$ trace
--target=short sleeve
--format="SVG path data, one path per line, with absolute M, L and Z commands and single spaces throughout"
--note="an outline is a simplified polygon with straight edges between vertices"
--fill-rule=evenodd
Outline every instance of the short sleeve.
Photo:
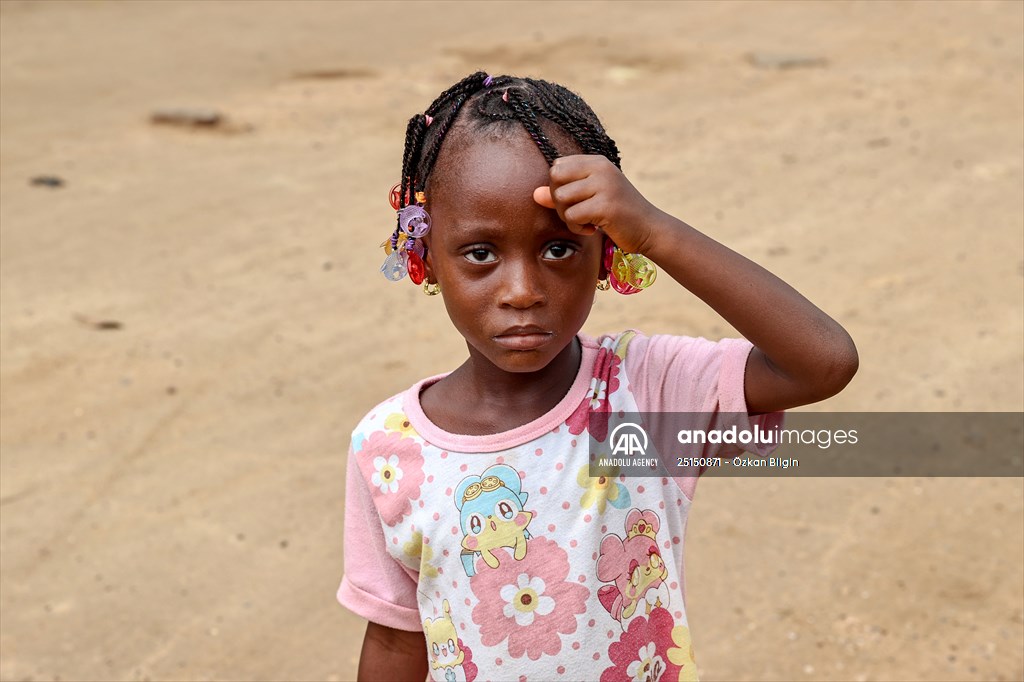
M 754 345 L 742 338 L 727 338 L 716 342 L 700 337 L 664 335 L 643 336 L 638 334 L 629 345 L 625 362 L 627 374 L 640 412 L 657 413 L 686 413 L 699 414 L 704 423 L 694 425 L 702 428 L 726 426 L 738 420 L 738 427 L 752 428 L 756 425 L 763 430 L 773 429 L 782 425 L 783 412 L 750 415 L 745 400 L 744 379 L 747 360 Z M 755 446 L 707 446 L 703 455 L 733 456 L 743 448 L 762 456 L 769 454 L 777 446 L 760 444 Z M 690 477 L 676 480 L 691 500 L 697 479 Z
M 363 618 L 399 630 L 422 631 L 417 602 L 417 574 L 398 562 L 388 551 L 380 517 L 373 503 L 367 484 L 358 467 L 355 453 L 350 449 L 348 457 L 344 522 L 344 573 L 336 598 L 344 606 Z

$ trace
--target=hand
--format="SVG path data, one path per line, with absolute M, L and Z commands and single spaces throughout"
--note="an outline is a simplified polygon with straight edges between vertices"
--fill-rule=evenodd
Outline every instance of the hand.
M 534 191 L 534 200 L 542 206 L 556 210 L 561 220 L 576 234 L 589 235 L 601 230 L 625 252 L 642 253 L 651 240 L 653 218 L 660 211 L 644 198 L 613 163 L 602 155 L 574 155 L 556 159 L 550 170 L 550 185 L 539 187 Z

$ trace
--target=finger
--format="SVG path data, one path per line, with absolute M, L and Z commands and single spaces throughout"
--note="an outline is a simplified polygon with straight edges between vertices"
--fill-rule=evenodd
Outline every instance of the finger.
M 589 236 L 594 234 L 598 231 L 597 227 L 591 224 L 586 224 L 582 225 L 571 223 L 566 223 L 569 230 L 575 234 L 583 236 Z
M 586 178 L 571 182 L 567 184 L 556 186 L 550 192 L 552 198 L 556 206 L 568 208 L 569 206 L 583 202 L 594 196 L 597 192 L 597 184 L 591 178 Z
M 593 198 L 574 204 L 566 209 L 562 215 L 562 219 L 567 225 L 580 227 L 585 226 L 589 226 L 594 228 L 599 227 L 602 222 L 602 217 L 598 200 Z M 588 234 L 593 233 L 593 229 Z
M 536 187 L 533 193 L 533 197 L 536 203 L 546 208 L 553 209 L 555 208 L 555 203 L 553 199 L 550 187 L 546 186 Z
M 587 155 L 581 154 L 556 158 L 551 167 L 550 174 L 554 184 L 559 185 L 588 177 L 602 165 L 610 163 L 603 155 Z

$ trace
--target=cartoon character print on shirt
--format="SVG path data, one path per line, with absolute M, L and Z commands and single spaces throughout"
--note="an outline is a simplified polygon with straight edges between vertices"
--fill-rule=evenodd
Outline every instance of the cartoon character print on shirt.
M 499 560 L 492 551 L 501 547 L 511 548 L 516 562 L 525 558 L 527 551 L 527 541 L 531 536 L 527 528 L 534 516 L 533 512 L 523 509 L 529 494 L 522 491 L 519 473 L 513 467 L 503 464 L 495 464 L 479 475 L 468 476 L 460 482 L 454 493 L 455 505 L 459 509 L 463 536 L 461 557 L 466 574 L 471 577 L 476 573 L 475 559 L 479 556 L 489 568 L 498 568 Z
M 668 608 L 670 596 L 667 584 L 668 570 L 659 552 L 656 536 L 661 524 L 658 514 L 651 510 L 641 510 L 634 508 L 627 515 L 625 523 L 626 539 L 614 534 L 606 535 L 600 546 L 600 555 L 597 561 L 597 577 L 602 582 L 611 582 L 598 590 L 598 599 L 625 631 L 633 618 L 649 616 L 653 609 L 660 607 Z
M 472 653 L 459 637 L 452 616 L 449 602 L 446 598 L 442 603 L 443 614 L 435 619 L 427 618 L 422 622 L 427 646 L 432 679 L 447 682 L 473 682 L 478 672 L 477 666 L 472 662 Z

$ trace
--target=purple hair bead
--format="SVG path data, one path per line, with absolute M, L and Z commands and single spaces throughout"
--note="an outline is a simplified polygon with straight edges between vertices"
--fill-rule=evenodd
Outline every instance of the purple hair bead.
M 492 85 L 493 81 L 493 77 L 489 75 L 488 75 L 483 82 L 484 87 L 489 87 Z
M 405 244 L 405 250 L 414 253 L 422 259 L 424 257 L 425 253 L 423 245 L 417 240 L 414 238 L 410 238 Z
M 402 209 L 398 212 L 399 216 L 399 226 L 402 232 L 412 238 L 419 238 L 426 234 L 430 228 L 430 218 L 428 214 L 421 206 L 415 205 L 411 205 Z

